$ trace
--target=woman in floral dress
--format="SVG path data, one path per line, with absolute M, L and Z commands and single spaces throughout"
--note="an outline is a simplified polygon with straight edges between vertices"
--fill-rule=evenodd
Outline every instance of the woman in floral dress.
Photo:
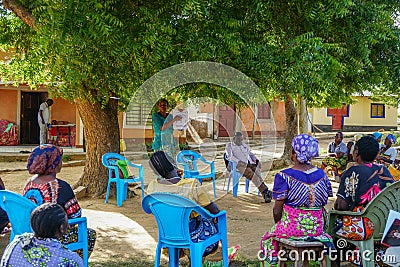
M 353 154 L 353 158 L 358 164 L 351 167 L 343 173 L 342 178 L 340 183 L 334 208 L 337 210 L 348 211 L 362 211 L 369 202 L 384 188 L 389 184 L 393 183 L 393 179 L 388 169 L 382 165 L 378 165 L 373 163 L 379 151 L 379 144 L 372 136 L 365 136 L 356 142 Z M 360 218 L 349 216 L 343 216 L 342 220 L 337 222 L 336 234 L 351 240 L 366 240 L 370 238 L 374 230 L 374 224 L 367 218 Z M 344 259 L 350 260 L 355 263 L 360 259 Z
M 69 250 L 61 244 L 58 238 L 62 236 L 68 229 L 68 223 L 67 216 L 64 210 L 60 205 L 53 203 L 45 203 L 34 210 L 31 215 L 31 224 L 34 234 L 28 233 L 16 236 L 12 242 L 6 248 L 2 257 L 0 267 L 28 266 L 52 267 L 54 266 L 63 267 L 83 267 L 83 261 L 76 253 Z
M 283 170 L 275 176 L 272 196 L 275 201 L 273 212 L 275 224 L 270 231 L 266 232 L 261 241 L 261 257 L 263 257 L 263 266 L 268 266 L 277 264 L 278 258 L 278 243 L 271 238 L 295 238 L 300 240 L 304 240 L 311 237 L 324 243 L 332 247 L 332 238 L 323 232 L 325 211 L 323 207 L 327 204 L 328 197 L 332 195 L 332 189 L 330 181 L 323 170 L 310 164 L 311 157 L 318 156 L 318 141 L 312 137 L 305 134 L 302 134 L 295 137 L 292 143 L 291 159 L 294 163 L 293 167 Z

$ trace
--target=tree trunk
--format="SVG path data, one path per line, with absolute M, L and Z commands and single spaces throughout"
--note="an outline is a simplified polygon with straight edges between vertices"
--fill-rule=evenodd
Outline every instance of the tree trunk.
M 83 174 L 75 186 L 83 186 L 87 188 L 87 193 L 93 196 L 98 196 L 106 191 L 108 178 L 108 171 L 102 164 L 101 159 L 103 154 L 109 152 L 114 152 L 119 153 L 120 148 L 119 143 L 120 136 L 119 132 L 118 115 L 118 101 L 111 99 L 106 106 L 102 108 L 100 103 L 91 103 L 88 101 L 77 100 L 76 103 L 84 128 L 84 135 L 86 147 L 86 161 Z
M 292 147 L 291 144 L 294 137 L 297 133 L 298 126 L 297 123 L 297 112 L 295 106 L 294 100 L 288 95 L 286 95 L 285 100 L 285 108 L 286 124 L 285 143 L 284 152 L 282 156 L 282 159 L 288 164 L 290 164 L 290 155 Z
M 298 114 L 299 126 L 299 131 L 297 131 L 301 134 L 307 134 L 308 130 L 308 116 L 307 111 L 306 100 L 302 97 L 299 94 L 298 97 L 298 110 L 299 116 Z

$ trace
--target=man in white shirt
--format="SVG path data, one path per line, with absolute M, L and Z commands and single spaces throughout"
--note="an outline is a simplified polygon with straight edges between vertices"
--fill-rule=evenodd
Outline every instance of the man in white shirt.
M 47 125 L 49 123 L 50 113 L 49 107 L 53 104 L 53 100 L 52 99 L 48 99 L 40 105 L 38 113 L 38 122 L 40 130 L 39 141 L 40 139 L 40 145 L 48 143 L 47 142 L 47 134 L 48 130 Z
M 237 171 L 241 173 L 245 177 L 253 182 L 253 183 L 259 190 L 262 194 L 266 203 L 271 202 L 272 197 L 272 193 L 265 184 L 261 176 L 260 163 L 258 159 L 255 154 L 251 152 L 249 147 L 243 142 L 243 136 L 241 132 L 236 132 L 233 138 L 233 141 L 226 145 L 226 154 L 228 159 L 237 163 Z

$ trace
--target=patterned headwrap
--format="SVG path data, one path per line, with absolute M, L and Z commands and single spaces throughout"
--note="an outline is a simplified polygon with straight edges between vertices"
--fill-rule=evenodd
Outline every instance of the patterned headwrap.
M 390 144 L 395 144 L 396 142 L 396 137 L 392 134 L 388 134 L 388 136 L 386 138 L 392 143 Z
M 30 174 L 39 174 L 41 175 L 46 174 L 50 174 L 55 173 L 55 170 L 62 159 L 63 151 L 59 148 L 51 144 L 45 144 L 37 147 L 33 150 L 28 159 L 27 169 Z
M 318 141 L 314 138 L 313 137 L 306 134 L 300 134 L 295 137 L 292 142 L 292 147 L 296 154 L 297 160 L 301 163 L 309 163 L 311 158 L 318 156 Z

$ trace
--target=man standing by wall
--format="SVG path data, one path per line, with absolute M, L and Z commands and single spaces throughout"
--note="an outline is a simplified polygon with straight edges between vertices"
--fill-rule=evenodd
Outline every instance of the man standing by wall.
M 50 116 L 50 112 L 49 107 L 53 104 L 53 100 L 52 99 L 48 99 L 40 105 L 38 113 L 38 122 L 40 130 L 39 141 L 40 139 L 40 145 L 48 143 L 47 142 L 47 132 L 48 130 L 47 125 L 49 121 Z

